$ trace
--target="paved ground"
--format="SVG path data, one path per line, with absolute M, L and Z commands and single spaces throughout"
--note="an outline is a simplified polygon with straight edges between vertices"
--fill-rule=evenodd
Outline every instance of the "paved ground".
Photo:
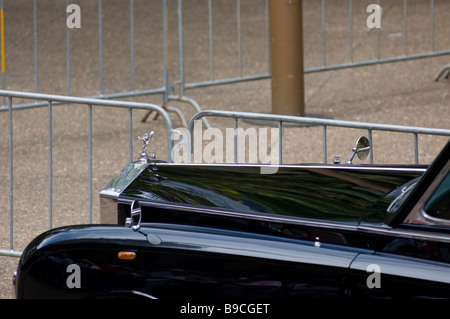
M 450 80 L 433 81 L 433 77 L 443 65 L 450 63 L 450 56 L 438 57 L 333 71 L 305 74 L 306 113 L 335 119 L 441 128 L 450 128 Z M 46 108 L 14 112 L 14 249 L 20 251 L 34 237 L 48 228 L 48 113 Z M 53 109 L 53 226 L 87 222 L 88 201 L 87 188 L 87 107 L 75 105 L 63 105 Z M 39 91 L 44 93 L 67 94 L 65 7 L 55 0 L 40 0 L 38 9 L 39 67 Z M 98 192 L 128 161 L 128 111 L 94 108 L 94 222 L 98 221 Z M 7 60 L 6 87 L 11 90 L 34 91 L 33 23 L 31 1 L 7 1 L 5 3 Z M 131 89 L 129 42 L 128 1 L 103 1 L 104 93 L 127 91 Z M 82 28 L 71 32 L 71 93 L 76 96 L 99 95 L 97 17 L 96 0 L 78 0 L 82 13 Z M 162 82 L 161 61 L 161 10 L 158 2 L 135 1 L 136 73 L 136 89 L 160 87 Z M 187 90 L 185 94 L 200 103 L 203 109 L 237 110 L 271 113 L 270 79 L 251 82 Z M 186 66 L 186 80 L 190 82 L 209 80 L 208 36 L 205 1 L 186 0 L 184 6 Z M 243 55 L 244 74 L 257 74 L 267 72 L 264 11 L 256 0 L 242 1 Z M 234 76 L 237 69 L 235 40 L 237 35 L 226 18 L 235 14 L 234 2 L 214 0 L 215 78 Z M 322 160 L 321 129 L 313 127 L 285 128 L 284 157 L 286 162 L 314 162 Z M 334 64 L 348 61 L 348 27 L 337 20 L 346 12 L 346 1 L 334 1 L 327 5 L 327 64 Z M 375 132 L 375 163 L 412 163 L 413 136 Z M 428 51 L 430 42 L 428 16 L 428 1 L 408 1 L 408 53 Z M 321 17 L 319 1 L 304 2 L 305 18 L 305 67 L 316 66 L 322 62 Z M 1 159 L 0 175 L 4 181 L 0 194 L 3 205 L 0 209 L 0 248 L 9 249 L 8 144 L 8 113 L 0 113 Z M 394 4 L 385 4 L 381 38 L 383 57 L 402 54 L 403 45 L 401 17 L 402 8 Z M 376 33 L 367 30 L 365 9 L 371 1 L 361 1 L 354 7 L 354 60 L 376 58 Z M 133 118 L 134 136 L 140 135 L 153 128 L 157 133 L 151 147 L 161 159 L 166 157 L 164 124 L 160 119 L 141 122 L 144 112 L 135 112 Z M 365 133 L 353 130 L 328 129 L 329 160 L 335 155 L 347 158 L 356 138 Z M 436 32 L 435 49 L 450 49 L 450 23 L 445 15 L 450 10 L 448 1 L 436 1 Z M 11 298 L 10 279 L 18 259 L 0 256 L 0 298 Z M 425 136 L 420 138 L 420 163 L 429 164 L 448 139 Z M 177 79 L 176 36 L 170 38 L 171 66 L 171 79 Z M 127 100 L 161 103 L 161 95 L 151 95 Z M 169 0 L 171 10 L 169 18 L 171 29 L 176 30 L 176 11 Z M 233 127 L 229 121 L 212 119 L 213 126 L 221 128 Z M 191 106 L 174 102 L 189 118 L 194 114 Z M 181 126 L 181 122 L 172 113 L 175 127 Z M 138 157 L 140 145 L 137 140 L 134 148 Z

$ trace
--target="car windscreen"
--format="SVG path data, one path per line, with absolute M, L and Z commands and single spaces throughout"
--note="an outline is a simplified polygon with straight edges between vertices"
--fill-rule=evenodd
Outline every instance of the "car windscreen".
M 442 181 L 438 187 L 430 198 L 424 206 L 424 210 L 428 215 L 432 217 L 441 219 L 450 220 L 450 172 Z

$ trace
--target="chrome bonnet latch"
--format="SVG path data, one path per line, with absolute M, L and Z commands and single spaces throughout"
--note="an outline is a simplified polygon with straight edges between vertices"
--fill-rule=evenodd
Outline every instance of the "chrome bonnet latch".
M 140 229 L 140 225 L 142 217 L 142 212 L 140 202 L 135 200 L 131 203 L 130 212 L 130 217 L 127 217 L 125 221 L 125 225 L 135 231 L 137 231 Z

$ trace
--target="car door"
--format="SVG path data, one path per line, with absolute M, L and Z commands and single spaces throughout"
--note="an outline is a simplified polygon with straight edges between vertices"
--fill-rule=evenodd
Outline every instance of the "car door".
M 441 155 L 413 191 L 402 199 L 398 211 L 385 212 L 394 215 L 393 222 L 388 226 L 363 225 L 359 228 L 372 236 L 372 243 L 376 252 L 370 255 L 364 254 L 359 255 L 351 265 L 351 274 L 353 285 L 353 290 L 356 296 L 363 297 L 394 298 L 443 298 L 450 299 L 450 162 L 448 150 Z M 396 219 L 401 221 L 395 223 Z
M 161 225 L 155 224 L 148 227 L 144 225 L 139 230 L 150 238 L 148 247 L 138 251 L 140 275 L 148 280 L 144 292 L 158 298 L 276 298 L 305 298 L 336 299 L 345 297 L 345 279 L 350 264 L 359 252 L 340 245 L 320 244 L 316 242 L 283 238 L 242 232 L 183 225 Z
M 359 254 L 351 265 L 351 288 L 352 296 L 358 298 L 390 298 L 439 299 L 443 298 L 450 299 L 450 265 L 444 261 L 439 261 L 437 255 L 441 252 L 448 256 L 448 249 L 441 244 L 435 245 L 431 242 L 412 238 L 406 238 L 392 241 L 392 245 L 396 247 L 399 251 L 379 251 L 372 254 Z M 419 252 L 415 257 L 414 252 Z M 428 254 L 428 258 L 423 257 Z

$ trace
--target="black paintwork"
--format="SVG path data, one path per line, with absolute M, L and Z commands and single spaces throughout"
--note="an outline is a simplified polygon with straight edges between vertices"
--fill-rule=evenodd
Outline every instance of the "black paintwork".
M 450 298 L 450 228 L 407 225 L 402 222 L 415 202 L 449 161 L 450 142 L 423 177 L 422 169 L 405 167 L 303 166 L 281 167 L 275 175 L 262 175 L 256 166 L 150 164 L 122 190 L 118 207 L 119 223 L 129 214 L 129 200 L 141 201 L 143 219 L 139 232 L 120 225 L 93 225 L 65 227 L 48 231 L 31 242 L 20 259 L 16 281 L 16 293 L 19 298 L 92 298 L 117 297 L 194 298 L 399 298 Z M 81 266 L 81 288 L 67 288 L 67 267 L 70 263 Z M 415 183 L 415 188 L 400 207 L 388 213 L 387 209 L 404 187 Z M 369 265 L 380 266 L 381 287 L 368 288 Z M 122 260 L 117 257 L 119 251 L 135 252 L 135 260 Z
M 156 172 L 151 167 L 140 174 L 122 193 L 121 197 L 154 202 L 169 203 L 242 212 L 250 212 L 319 219 L 341 222 L 358 223 L 364 211 L 376 202 L 382 196 L 422 174 L 419 170 L 405 171 L 393 168 L 376 170 L 332 166 L 318 167 L 311 166 L 291 167 L 280 167 L 276 174 L 260 174 L 260 167 L 224 165 L 220 166 L 155 164 Z
M 17 290 L 19 297 L 39 298 L 66 297 L 74 298 L 103 297 L 123 291 L 140 291 L 159 298 L 182 298 L 285 297 L 296 297 L 301 296 L 335 298 L 344 296 L 340 282 L 357 251 L 346 247 L 326 245 L 318 249 L 306 241 L 278 238 L 262 235 L 209 228 L 200 228 L 192 226 L 159 225 L 155 227 L 144 227 L 138 232 L 119 226 L 80 226 L 53 230 L 46 234 L 44 242 L 41 237 L 32 242 L 20 261 Z M 66 285 L 67 267 L 71 264 L 82 265 L 81 288 L 68 289 Z M 136 251 L 136 259 L 131 261 L 116 259 L 119 251 Z M 154 245 L 150 241 L 156 237 L 162 242 Z M 23 281 L 22 276 L 28 277 Z

